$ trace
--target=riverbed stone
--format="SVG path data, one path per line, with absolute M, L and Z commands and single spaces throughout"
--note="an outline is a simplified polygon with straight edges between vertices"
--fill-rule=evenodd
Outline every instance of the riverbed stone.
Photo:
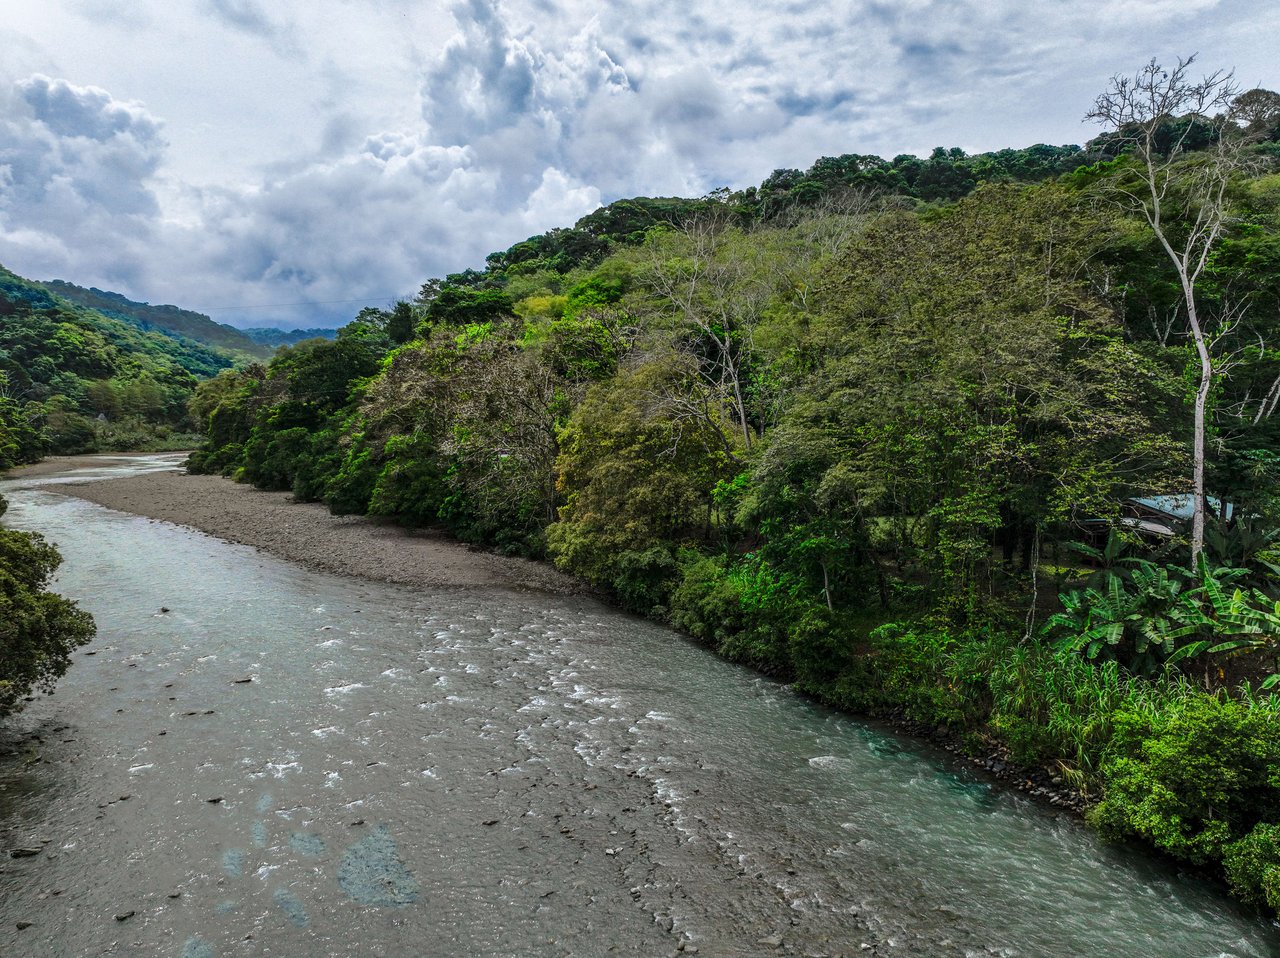
M 381 824 L 373 832 L 350 847 L 339 864 L 338 879 L 340 887 L 352 898 L 362 904 L 377 906 L 402 906 L 417 902 L 419 884 L 405 866 L 387 826 Z

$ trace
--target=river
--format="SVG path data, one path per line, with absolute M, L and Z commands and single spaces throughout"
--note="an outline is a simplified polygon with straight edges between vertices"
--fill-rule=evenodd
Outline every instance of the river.
M 45 533 L 66 556 L 55 587 L 94 613 L 100 629 L 51 698 L 38 700 L 0 731 L 0 955 L 225 958 L 232 956 L 503 956 L 816 955 L 1197 958 L 1280 955 L 1278 928 L 1235 907 L 1222 889 L 1136 851 L 1102 844 L 1076 820 L 989 784 L 939 750 L 812 704 L 779 684 L 722 661 L 669 631 L 587 600 L 499 590 L 418 590 L 320 574 L 182 527 L 113 512 L 45 488 L 58 477 L 3 482 L 11 527 Z M 77 474 L 86 479 L 172 465 L 159 456 Z M 36 847 L 41 854 L 10 859 L 8 849 Z

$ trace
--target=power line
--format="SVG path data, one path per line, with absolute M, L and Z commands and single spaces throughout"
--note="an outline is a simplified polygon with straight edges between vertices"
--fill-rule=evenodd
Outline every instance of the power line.
M 206 312 L 232 310 L 244 310 L 274 308 L 287 308 L 303 306 L 338 305 L 379 302 L 406 299 L 402 294 L 392 294 L 387 296 L 339 301 L 319 301 L 276 304 L 206 307 L 193 308 L 193 311 Z

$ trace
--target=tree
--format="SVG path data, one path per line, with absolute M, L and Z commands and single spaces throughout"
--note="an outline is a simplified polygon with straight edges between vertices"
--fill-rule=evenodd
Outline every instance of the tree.
M 712 508 L 712 495 L 717 483 L 732 476 L 730 460 L 722 446 L 723 430 L 707 419 L 684 419 L 673 415 L 670 405 L 654 402 L 654 396 L 675 393 L 697 375 L 680 354 L 669 354 L 620 372 L 615 378 L 591 387 L 560 434 L 559 487 L 564 499 L 557 522 L 547 529 L 548 547 L 559 566 L 596 584 L 611 588 L 629 609 L 645 612 L 663 600 L 660 583 L 674 568 L 675 548 L 706 540 Z
M 1002 545 L 1010 568 L 1020 546 L 1025 569 L 1035 576 L 1040 535 L 1082 511 L 1100 516 L 1160 474 L 1160 464 L 1173 458 L 1156 424 L 1167 417 L 1162 401 L 1178 388 L 1125 339 L 1117 316 L 1089 277 L 1088 265 L 1109 229 L 1107 221 L 1060 187 L 985 186 L 944 212 L 924 218 L 896 211 L 878 218 L 830 270 L 831 281 L 824 293 L 828 345 L 824 365 L 805 377 L 756 469 L 761 494 L 757 521 L 776 515 L 788 526 L 817 516 L 855 548 L 869 549 L 907 580 L 926 581 L 960 612 L 994 588 L 993 546 Z
M 774 278 L 763 261 L 762 246 L 718 218 L 700 218 L 688 223 L 682 230 L 653 233 L 646 248 L 651 257 L 642 279 L 657 294 L 658 308 L 671 315 L 690 339 L 689 348 L 701 359 L 700 374 L 708 391 L 730 409 L 746 451 L 756 438 L 748 409 L 747 383 L 754 330 L 775 291 Z
M 1246 132 L 1261 138 L 1274 138 L 1280 131 L 1280 94 L 1266 89 L 1254 88 L 1238 95 L 1233 102 L 1233 112 Z
M 38 535 L 0 529 L 0 717 L 17 711 L 22 699 L 35 689 L 48 693 L 70 665 L 70 652 L 92 639 L 95 629 L 92 618 L 70 601 L 46 591 L 46 586 L 62 559 L 55 548 Z M 0 496 L 0 516 L 8 504 Z
M 1193 519 L 1191 545 L 1193 563 L 1203 549 L 1205 530 L 1205 465 L 1206 413 L 1215 373 L 1211 350 L 1213 331 L 1199 307 L 1196 288 L 1228 224 L 1228 186 L 1232 176 L 1245 162 L 1229 109 L 1238 90 L 1231 73 L 1218 71 L 1194 81 L 1189 73 L 1195 57 L 1179 58 L 1173 70 L 1165 70 L 1154 58 L 1132 77 L 1116 75 L 1087 116 L 1114 131 L 1131 162 L 1123 165 L 1107 185 L 1118 202 L 1144 218 L 1176 272 L 1188 329 L 1200 365 L 1195 396 L 1192 471 Z M 1189 138 L 1205 123 L 1212 125 L 1212 143 L 1189 159 Z M 1172 119 L 1189 116 L 1197 122 L 1169 125 Z

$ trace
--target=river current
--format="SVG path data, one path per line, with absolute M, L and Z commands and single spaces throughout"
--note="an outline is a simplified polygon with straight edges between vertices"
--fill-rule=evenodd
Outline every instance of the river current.
M 100 629 L 53 695 L 0 726 L 0 956 L 223 958 L 234 956 L 504 956 L 815 955 L 1203 958 L 1280 955 L 1277 926 L 1238 909 L 1220 888 L 1134 850 L 1104 845 L 1075 820 L 988 784 L 941 751 L 814 705 L 782 685 L 720 660 L 669 631 L 587 600 L 499 590 L 422 591 L 317 573 L 182 527 L 114 512 L 47 489 L 58 477 L 0 483 L 11 504 L 7 525 L 46 534 L 66 557 L 55 587 L 93 613 Z M 81 480 L 173 465 L 159 456 L 74 474 Z

